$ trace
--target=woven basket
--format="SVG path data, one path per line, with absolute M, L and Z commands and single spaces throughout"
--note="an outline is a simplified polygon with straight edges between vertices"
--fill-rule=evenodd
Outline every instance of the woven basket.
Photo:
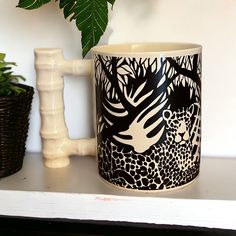
M 0 97 L 0 177 L 8 176 L 16 172 L 22 168 L 23 160 L 25 153 L 25 146 L 28 132 L 29 122 L 29 114 L 31 109 L 31 105 L 34 91 L 33 87 L 28 86 L 20 84 L 19 86 L 25 89 L 27 91 L 19 95 L 4 97 Z

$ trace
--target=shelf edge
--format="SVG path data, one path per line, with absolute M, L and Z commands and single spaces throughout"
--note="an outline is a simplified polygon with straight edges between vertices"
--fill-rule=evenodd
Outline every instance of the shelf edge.
M 9 216 L 45 218 L 49 219 L 59 218 L 63 219 L 84 220 L 107 221 L 117 221 L 137 223 L 163 224 L 170 225 L 192 226 L 212 228 L 231 229 L 236 231 L 236 222 L 233 214 L 236 210 L 236 201 L 220 200 L 182 199 L 170 198 L 118 196 L 111 195 L 89 194 L 45 192 L 29 191 L 22 191 L 0 190 L 0 215 Z

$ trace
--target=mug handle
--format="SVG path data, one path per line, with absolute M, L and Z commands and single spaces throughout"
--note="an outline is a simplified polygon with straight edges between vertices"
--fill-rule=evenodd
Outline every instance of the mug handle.
M 42 141 L 42 153 L 45 166 L 52 168 L 58 168 L 67 166 L 70 162 L 69 155 L 92 156 L 96 156 L 96 138 L 74 140 L 70 139 L 68 133 L 68 129 L 66 125 L 64 113 L 64 100 L 63 96 L 64 82 L 64 74 L 87 76 L 91 75 L 92 69 L 92 60 L 65 60 L 64 58 L 62 49 L 44 49 L 40 48 L 35 50 L 35 64 L 37 85 L 37 89 L 39 93 L 41 124 L 40 133 Z

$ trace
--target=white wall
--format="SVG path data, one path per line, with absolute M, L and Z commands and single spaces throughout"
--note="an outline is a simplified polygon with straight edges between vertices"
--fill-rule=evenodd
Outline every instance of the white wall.
M 114 43 L 160 41 L 176 41 L 195 42 L 203 45 L 203 52 L 202 109 L 202 155 L 236 157 L 236 77 L 235 73 L 236 55 L 236 0 L 230 0 L 121 0 L 117 0 L 113 12 L 111 12 L 109 25 L 101 43 Z M 40 47 L 63 47 L 66 59 L 81 58 L 80 35 L 73 23 L 64 20 L 62 13 L 54 1 L 40 9 L 32 11 L 26 11 L 15 7 L 18 1 L 12 1 L 0 0 L 0 22 L 1 26 L 0 39 L 0 51 L 7 53 L 7 59 L 16 61 L 18 65 L 16 72 L 24 75 L 27 79 L 26 83 L 35 87 L 34 55 L 33 50 Z M 71 138 L 87 137 L 92 135 L 90 112 L 91 101 L 90 97 L 89 86 L 85 78 L 80 79 L 69 77 L 66 81 L 65 97 L 66 101 L 66 118 Z M 27 149 L 31 151 L 40 151 L 40 142 L 39 131 L 40 123 L 38 101 L 38 95 L 36 91 L 33 104 Z

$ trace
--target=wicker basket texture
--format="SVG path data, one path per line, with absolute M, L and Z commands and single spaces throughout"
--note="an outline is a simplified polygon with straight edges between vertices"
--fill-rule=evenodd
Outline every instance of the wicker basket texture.
M 29 123 L 29 117 L 34 91 L 33 87 L 25 85 L 19 85 L 27 91 L 16 96 L 0 97 L 0 177 L 8 176 L 18 171 L 22 168 L 23 160 L 25 153 L 26 145 L 26 141 L 28 133 Z

